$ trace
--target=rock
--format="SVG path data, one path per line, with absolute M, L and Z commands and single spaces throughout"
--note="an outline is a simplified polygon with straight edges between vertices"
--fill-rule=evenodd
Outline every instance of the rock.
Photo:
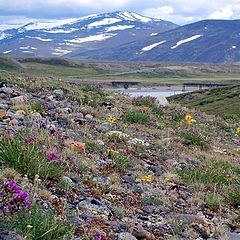
M 67 176 L 63 176 L 62 179 L 64 182 L 71 186 L 74 186 L 75 185 L 71 178 L 70 178 Z
M 9 108 L 8 104 L 2 103 L 0 103 L 0 109 L 4 109 L 5 110 Z
M 1 92 L 2 92 L 9 95 L 13 94 L 13 92 L 14 92 L 12 88 L 6 87 L 2 88 L 1 87 Z
M 125 233 L 119 233 L 118 236 L 118 240 L 136 240 L 138 239 L 131 234 L 127 232 L 123 232 Z
M 156 239 L 155 236 L 146 230 L 144 230 L 142 226 L 139 224 L 134 224 L 136 225 L 132 227 L 131 231 L 133 236 L 134 236 L 138 239 L 154 240 Z
M 205 222 L 203 218 L 201 216 L 188 214 L 180 214 L 176 216 L 175 215 L 175 219 L 180 221 L 181 222 L 182 222 L 189 225 L 193 223 L 204 224 Z
M 87 114 L 86 116 L 85 114 L 85 119 L 88 121 L 92 121 L 93 120 L 93 116 L 91 114 Z
M 155 101 L 156 105 L 160 107 L 165 107 L 169 105 L 169 103 L 166 97 L 162 96 L 158 96 Z
M 32 113 L 31 112 L 30 116 L 36 119 L 41 119 L 42 117 L 40 113 L 36 112 Z
M 94 198 L 88 198 L 78 203 L 77 208 L 80 212 L 81 210 L 85 212 L 85 213 L 87 212 L 91 214 L 99 216 L 100 215 L 105 218 L 108 219 L 113 216 L 113 215 L 110 209 L 106 206 L 100 201 Z
M 25 239 L 21 237 L 21 236 L 16 233 L 12 231 L 2 230 L 0 228 L 0 240 L 23 240 Z
M 59 89 L 57 89 L 53 91 L 54 96 L 55 95 L 59 95 L 60 96 L 64 95 L 64 94 L 63 90 Z
M 23 110 L 17 110 L 16 113 L 17 114 L 27 115 L 25 114 L 27 113 Z
M 64 145 L 72 150 L 81 154 L 85 154 L 86 153 L 85 148 L 85 143 L 75 141 L 72 139 L 67 139 L 64 144 Z
M 228 239 L 231 240 L 240 240 L 240 233 L 229 232 L 227 235 L 228 235 Z
M 4 109 L 0 109 L 0 118 L 2 118 L 6 116 L 6 111 Z
M 12 119 L 9 123 L 9 125 L 18 125 L 18 123 L 19 123 L 17 119 Z
M 20 96 L 19 96 L 11 98 L 12 103 L 16 105 L 17 104 L 21 104 L 27 101 L 28 100 L 27 96 L 23 95 L 22 95 Z

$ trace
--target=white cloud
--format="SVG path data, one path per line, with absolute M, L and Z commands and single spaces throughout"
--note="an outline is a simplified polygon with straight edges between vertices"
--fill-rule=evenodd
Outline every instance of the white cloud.
M 0 0 L 0 14 L 7 16 L 24 16 L 30 18 L 60 18 L 79 17 L 88 14 L 110 12 L 120 10 L 127 10 L 132 11 L 146 15 L 146 16 L 155 17 L 172 21 L 180 24 L 184 24 L 203 19 L 208 18 L 233 19 L 240 18 L 240 0 L 176 0 L 102 0 L 43 0 L 14 0 L 8 1 L 4 0 Z
M 230 19 L 234 14 L 232 7 L 233 6 L 228 5 L 227 6 L 223 8 L 213 12 L 213 13 L 208 16 L 208 18 L 213 19 Z

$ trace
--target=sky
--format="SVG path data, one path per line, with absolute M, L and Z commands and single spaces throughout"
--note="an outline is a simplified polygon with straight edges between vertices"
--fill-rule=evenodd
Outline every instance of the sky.
M 26 23 L 34 19 L 59 19 L 85 16 L 89 14 L 113 12 L 114 11 L 132 11 L 146 16 L 158 18 L 165 20 L 171 21 L 180 25 L 182 25 L 205 19 L 240 19 L 240 0 L 10 0 L 12 1 L 4 0 L 0 0 L 0 24 L 17 24 Z

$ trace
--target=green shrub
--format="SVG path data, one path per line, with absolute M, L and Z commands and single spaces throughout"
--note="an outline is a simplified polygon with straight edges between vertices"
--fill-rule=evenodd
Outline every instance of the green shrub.
M 118 205 L 114 207 L 113 212 L 114 212 L 114 216 L 119 219 L 122 219 L 125 215 L 126 213 L 123 207 L 119 205 Z
M 232 189 L 228 192 L 226 197 L 225 199 L 227 204 L 229 204 L 235 208 L 238 208 L 240 205 L 240 190 L 238 185 L 237 187 L 236 187 Z
M 211 194 L 208 196 L 207 197 L 205 201 L 205 206 L 211 210 L 214 211 L 219 210 L 221 205 L 221 198 L 215 194 Z
M 45 108 L 43 104 L 39 101 L 31 101 L 30 104 L 30 108 L 29 106 L 30 110 L 31 111 L 35 111 L 41 113 L 43 113 L 45 110 Z
M 131 123 L 139 123 L 144 124 L 149 122 L 149 117 L 147 115 L 140 111 L 136 110 L 137 111 L 131 111 L 126 113 L 122 116 L 123 120 L 124 120 Z
M 215 162 L 206 166 L 202 166 L 186 168 L 182 170 L 177 170 L 177 172 L 184 181 L 189 184 L 201 183 L 202 184 L 209 184 L 213 186 L 217 186 L 220 190 L 222 186 L 228 186 L 235 183 L 240 176 L 240 170 L 235 167 L 231 164 L 227 162 Z M 232 176 L 231 178 L 228 176 Z
M 174 113 L 172 116 L 172 120 L 176 122 L 180 122 L 185 118 L 183 114 L 178 113 Z
M 155 103 L 155 99 L 154 97 L 146 96 L 147 97 L 139 96 L 141 97 L 137 97 L 133 99 L 133 104 L 139 106 L 153 107 L 156 106 Z
M 58 178 L 62 176 L 63 172 L 60 165 L 47 160 L 42 156 L 39 149 L 33 144 L 25 144 L 23 140 L 17 136 L 13 139 L 2 139 L 0 143 L 0 162 L 18 171 L 23 174 L 27 174 L 29 177 L 33 178 L 37 173 L 40 177 L 47 178 Z
M 124 171 L 128 170 L 130 166 L 130 162 L 129 158 L 123 156 L 119 156 L 115 158 L 114 161 L 116 165 L 115 164 L 115 169 L 122 171 Z
M 224 120 L 228 120 L 235 121 L 239 120 L 239 117 L 235 114 L 228 114 L 224 115 Z
M 151 192 L 145 193 L 140 201 L 140 204 L 143 205 L 162 205 L 163 203 L 163 197 L 161 192 L 159 191 L 153 191 L 155 192 Z
M 51 209 L 47 211 L 43 211 L 38 205 L 33 205 L 31 211 L 24 211 L 19 213 L 11 218 L 5 218 L 1 220 L 0 225 L 2 228 L 16 231 L 19 235 L 27 236 L 27 239 L 36 240 L 61 240 L 65 238 L 70 239 L 73 234 L 73 227 L 68 223 L 62 223 L 58 220 L 56 218 L 54 210 Z
M 185 140 L 185 143 L 189 145 L 195 145 L 199 146 L 204 149 L 204 148 L 208 148 L 208 145 L 203 138 L 203 137 L 198 134 L 197 134 L 190 132 L 182 132 L 181 135 Z
M 93 86 L 90 85 L 82 87 L 82 91 L 87 92 L 93 92 L 101 96 L 102 97 L 107 96 L 107 94 L 103 89 Z

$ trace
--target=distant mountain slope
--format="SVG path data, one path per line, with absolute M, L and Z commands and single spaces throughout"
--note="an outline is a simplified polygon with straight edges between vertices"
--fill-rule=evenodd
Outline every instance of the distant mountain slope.
M 161 61 L 200 62 L 223 63 L 231 63 L 240 61 L 240 20 L 206 20 L 202 21 L 176 28 L 172 30 L 149 37 L 127 44 L 123 44 L 117 47 L 111 48 L 104 48 L 99 50 L 87 51 L 83 54 L 78 56 L 71 54 L 71 56 L 91 59 L 118 60 L 147 61 Z
M 108 49 L 119 46 L 119 45 L 139 40 L 148 36 L 151 37 L 157 34 L 157 33 L 167 31 L 172 29 L 178 27 L 176 24 L 158 19 L 148 18 L 132 12 L 116 12 L 104 14 L 92 15 L 84 17 L 72 19 L 44 21 L 32 22 L 18 28 L 6 29 L 0 32 L 0 52 L 6 55 L 23 56 L 38 56 L 42 57 L 65 56 L 69 54 L 80 55 L 84 52 L 88 51 L 97 50 L 104 48 Z

